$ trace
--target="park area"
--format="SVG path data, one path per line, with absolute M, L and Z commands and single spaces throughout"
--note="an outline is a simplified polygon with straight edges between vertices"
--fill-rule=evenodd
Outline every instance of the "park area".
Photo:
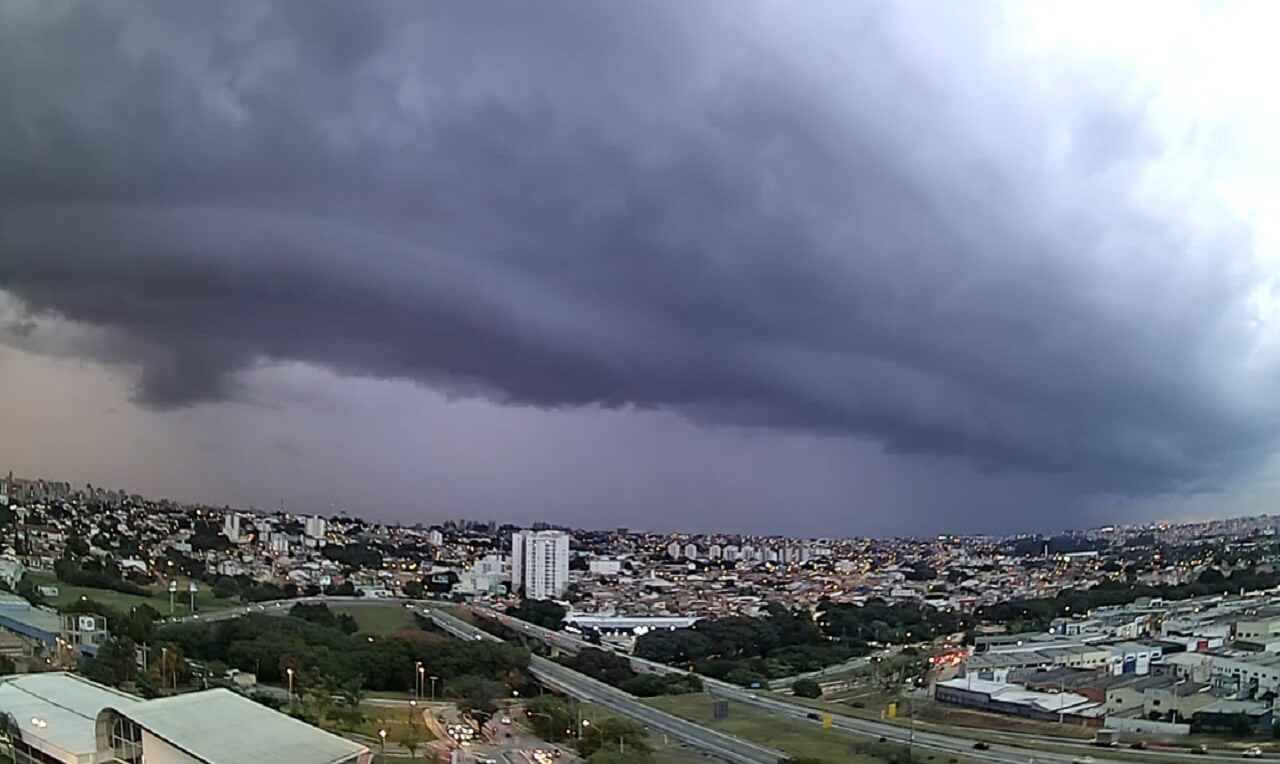
M 417 628 L 414 612 L 408 609 L 399 600 L 386 602 L 351 604 L 331 604 L 330 609 L 336 615 L 349 615 L 356 621 L 361 633 L 383 636 L 402 630 L 413 630 Z
M 125 593 L 108 589 L 76 586 L 60 580 L 52 573 L 31 571 L 26 574 L 37 587 L 50 586 L 58 588 L 58 595 L 47 599 L 54 607 L 65 608 L 82 599 L 89 599 L 116 610 L 123 611 L 142 605 L 148 605 L 167 618 L 170 614 L 168 591 L 162 586 L 151 587 L 151 597 Z M 235 607 L 241 603 L 235 598 L 217 598 L 209 587 L 202 585 L 196 594 L 196 612 L 214 611 Z M 178 581 L 179 590 L 174 599 L 173 616 L 183 616 L 190 614 L 190 595 L 187 590 L 187 579 L 182 579 Z

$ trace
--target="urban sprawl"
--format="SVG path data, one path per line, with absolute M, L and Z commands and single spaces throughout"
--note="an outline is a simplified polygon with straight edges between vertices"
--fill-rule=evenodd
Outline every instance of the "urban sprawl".
M 730 762 L 799 759 L 785 750 L 722 747 L 713 725 L 733 707 L 757 707 L 835 732 L 844 724 L 869 758 L 955 749 L 980 762 L 994 744 L 971 734 L 981 728 L 1061 737 L 1066 756 L 1103 757 L 1114 746 L 1249 757 L 1266 755 L 1280 683 L 1280 516 L 1103 527 L 1052 534 L 822 539 L 510 526 L 464 519 L 435 525 L 384 524 L 347 515 L 245 511 L 160 501 L 91 486 L 10 476 L 0 484 L 0 710 L 9 720 L 3 751 L 18 761 L 361 761 L 422 753 L 456 760 L 538 762 L 560 756 L 647 762 L 660 753 L 650 731 Z M 584 725 L 580 679 L 608 687 L 589 700 L 611 710 L 621 755 Z M 409 727 L 370 712 L 367 691 L 405 693 Z M 645 713 L 687 714 L 680 700 L 705 696 L 716 715 L 686 729 Z M 245 729 L 241 760 L 208 753 L 227 744 L 216 724 Z M 917 720 L 951 732 L 935 741 L 918 737 Z M 367 613 L 390 611 L 396 624 L 379 632 Z M 875 750 L 903 742 L 904 754 Z

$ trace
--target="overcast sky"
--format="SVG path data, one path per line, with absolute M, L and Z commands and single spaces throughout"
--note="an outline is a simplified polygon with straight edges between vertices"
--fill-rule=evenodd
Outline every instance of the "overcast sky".
M 0 468 L 190 500 L 429 522 L 455 517 L 679 530 L 772 531 L 824 535 L 1037 530 L 1129 521 L 1270 512 L 1280 477 L 1280 379 L 1276 279 L 1280 266 L 1280 116 L 1271 79 L 1280 66 L 1274 3 L 642 2 L 70 2 L 14 0 L 0 4 Z

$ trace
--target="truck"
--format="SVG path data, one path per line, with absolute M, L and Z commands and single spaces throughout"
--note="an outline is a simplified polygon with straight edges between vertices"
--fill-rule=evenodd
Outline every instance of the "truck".
M 1120 743 L 1120 731 L 1112 729 L 1101 729 L 1096 732 L 1092 743 L 1097 746 L 1108 747 L 1117 747 Z

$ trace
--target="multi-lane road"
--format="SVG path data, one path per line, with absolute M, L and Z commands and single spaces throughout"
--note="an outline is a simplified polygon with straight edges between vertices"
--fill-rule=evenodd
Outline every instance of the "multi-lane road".
M 979 751 L 974 748 L 979 739 L 961 730 L 914 729 L 894 724 L 832 713 L 832 727 L 853 733 L 911 744 L 917 747 L 952 754 L 961 754 L 970 759 L 1003 764 L 1038 762 L 1042 764 L 1070 764 L 1088 756 L 1100 764 L 1120 761 L 1107 758 L 1107 751 L 1069 737 L 1046 740 L 1040 744 L 1060 751 L 1035 751 L 1035 739 L 1028 739 L 1025 746 L 991 744 L 989 751 Z M 701 676 L 705 690 L 712 694 L 765 709 L 771 713 L 821 723 L 814 708 L 748 690 L 739 686 Z M 601 647 L 562 632 L 548 630 L 487 608 L 473 607 L 476 615 L 496 621 L 512 631 L 568 652 Z M 1125 750 L 1125 757 L 1142 757 L 1154 762 L 1184 761 L 1189 762 L 1238 762 L 1240 755 L 1200 754 L 1163 750 Z M 631 656 L 634 670 L 658 673 L 687 673 L 681 669 Z
M 530 671 L 540 682 L 569 696 L 595 704 L 640 722 L 675 739 L 735 764 L 777 764 L 787 758 L 782 752 L 752 743 L 697 724 L 646 705 L 634 696 L 535 654 L 530 660 Z M 426 613 L 438 627 L 460 639 L 502 640 L 436 608 Z
M 597 704 L 646 724 L 692 746 L 736 764 L 771 764 L 785 758 L 782 753 L 736 738 L 654 709 L 628 694 L 545 659 L 532 656 L 531 670 L 539 680 L 569 695 Z M 990 750 L 976 750 L 979 738 L 970 730 L 909 729 L 900 725 L 832 713 L 832 727 L 847 732 L 909 744 L 925 749 L 991 764 L 1072 764 L 1088 756 L 1098 764 L 1124 764 L 1120 759 L 1108 758 L 1106 751 L 1070 738 L 1040 739 L 1040 745 L 1058 750 L 1035 750 L 1038 741 L 1029 737 L 1023 745 L 990 744 Z M 218 621 L 253 613 L 285 615 L 293 604 L 321 602 L 375 606 L 407 606 L 432 618 L 440 627 L 461 638 L 497 640 L 494 636 L 440 610 L 436 602 L 343 597 L 318 597 L 260 603 L 174 619 L 169 622 Z M 812 708 L 702 676 L 703 687 L 711 694 L 764 709 L 772 713 L 821 724 Z M 476 615 L 499 622 L 510 630 L 568 652 L 601 647 L 561 632 L 551 631 L 486 608 L 471 608 Z M 1156 762 L 1184 761 L 1188 764 L 1222 764 L 1240 761 L 1239 753 L 1198 755 L 1162 749 L 1158 750 L 1125 750 L 1126 762 L 1141 758 Z M 655 673 L 687 673 L 681 669 L 631 656 L 632 667 L 637 671 Z

